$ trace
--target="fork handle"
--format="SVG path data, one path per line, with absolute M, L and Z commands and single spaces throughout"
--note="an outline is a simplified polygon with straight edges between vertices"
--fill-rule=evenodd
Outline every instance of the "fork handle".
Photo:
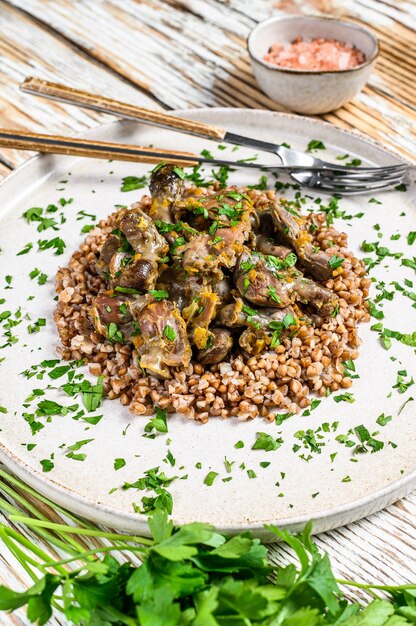
M 173 116 L 168 114 L 143 108 L 127 103 L 122 102 L 60 84 L 33 77 L 27 77 L 19 87 L 23 92 L 37 95 L 41 95 L 51 99 L 70 104 L 74 104 L 97 111 L 108 113 L 154 125 L 177 130 L 211 139 L 221 140 L 225 137 L 226 131 L 211 125 Z
M 162 160 L 168 163 L 187 166 L 198 166 L 199 159 L 196 154 L 185 152 L 173 152 L 169 150 L 140 146 L 94 141 L 83 139 L 33 133 L 25 131 L 4 129 L 0 129 L 0 147 L 4 147 L 48 153 L 79 156 L 103 159 L 109 159 L 149 163 L 158 163 Z

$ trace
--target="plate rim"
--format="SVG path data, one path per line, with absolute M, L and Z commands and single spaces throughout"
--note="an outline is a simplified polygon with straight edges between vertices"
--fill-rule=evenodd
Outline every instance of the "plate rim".
M 18 477 L 60 506 L 96 523 L 107 525 L 120 530 L 131 530 L 149 536 L 148 515 L 115 510 L 106 504 L 97 502 L 77 492 L 47 476 L 18 457 L 0 441 L 0 461 Z M 313 532 L 317 533 L 330 530 L 358 520 L 377 512 L 409 494 L 416 485 L 416 465 L 413 470 L 404 476 L 369 494 L 329 509 L 324 508 L 313 515 Z M 329 122 L 311 117 L 276 111 L 230 107 L 202 107 L 195 109 L 179 109 L 168 112 L 174 116 L 200 117 L 215 112 L 221 113 L 242 112 L 264 117 L 274 117 L 293 120 L 302 120 L 319 128 L 323 126 L 336 132 L 349 136 L 401 161 L 411 167 L 415 167 L 416 163 L 390 148 L 354 129 L 340 128 Z M 265 530 L 265 525 L 271 524 L 297 532 L 308 523 L 311 517 L 303 514 L 295 517 L 252 523 L 247 521 L 235 522 L 231 525 L 221 524 L 215 526 L 221 533 L 234 534 L 248 529 L 256 535 L 270 540 L 272 535 Z M 0 182 L 0 191 L 25 169 L 45 156 L 37 153 L 17 167 Z M 88 136 L 98 128 L 108 127 L 119 124 L 124 120 L 116 119 L 78 132 L 74 136 Z M 171 516 L 175 524 L 175 514 Z M 62 155 L 52 155 L 56 158 Z

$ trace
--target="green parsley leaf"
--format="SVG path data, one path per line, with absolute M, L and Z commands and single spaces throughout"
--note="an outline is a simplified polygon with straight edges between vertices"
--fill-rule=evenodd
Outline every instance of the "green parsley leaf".
M 168 432 L 167 419 L 167 411 L 163 410 L 159 407 L 155 406 L 155 412 L 156 414 L 154 418 L 151 418 L 144 428 L 145 432 L 148 433 L 154 430 L 158 431 L 156 432 L 166 433 Z
M 129 176 L 122 178 L 121 192 L 127 192 L 139 189 L 146 187 L 147 183 L 146 176 L 139 177 L 133 176 Z
M 407 236 L 407 242 L 410 246 L 411 245 L 416 241 L 416 231 L 410 231 Z
M 169 293 L 167 291 L 163 290 L 149 290 L 149 292 L 148 293 L 157 301 L 161 301 L 159 300 L 165 299 L 169 297 Z
M 314 139 L 312 139 L 308 144 L 307 148 L 307 152 L 310 152 L 318 150 L 324 150 L 327 148 L 326 147 L 322 141 Z
M 66 246 L 66 244 L 61 238 L 57 237 L 50 240 L 38 240 L 38 246 L 39 250 L 53 249 L 55 255 L 62 255 Z
M 328 264 L 333 270 L 338 268 L 339 267 L 344 263 L 345 259 L 341 257 L 338 257 L 335 253 L 333 256 L 332 255 L 328 261 Z
M 203 482 L 204 482 L 204 484 L 211 487 L 217 477 L 218 476 L 218 472 L 212 471 L 210 471 L 206 476 Z
M 122 468 L 126 465 L 126 462 L 124 458 L 116 458 L 114 461 L 114 470 L 116 471 Z
M 283 303 L 282 302 L 280 297 L 279 297 L 277 293 L 276 288 L 269 286 L 267 290 L 267 294 L 271 299 L 279 304 Z
M 170 325 L 166 325 L 163 330 L 163 334 L 169 341 L 173 341 L 175 340 L 177 335 L 176 334 L 175 330 Z
M 279 449 L 283 442 L 283 439 L 281 438 L 274 439 L 272 436 L 267 433 L 263 432 L 257 432 L 256 434 L 257 438 L 255 442 L 252 447 L 253 450 L 261 449 L 267 451 L 273 451 Z
M 21 251 L 16 254 L 16 256 L 20 256 L 28 253 L 33 247 L 33 243 L 29 242 L 30 243 L 27 243 Z
M 344 401 L 344 402 L 353 403 L 355 402 L 355 399 L 352 393 L 348 392 L 344 392 L 346 393 L 342 394 L 333 397 L 334 401 L 338 403 Z
M 184 170 L 177 166 L 174 166 L 172 171 L 175 172 L 180 179 L 185 179 L 186 176 Z
M 44 459 L 39 461 L 42 466 L 42 471 L 45 472 L 50 472 L 54 467 L 54 462 L 48 459 Z

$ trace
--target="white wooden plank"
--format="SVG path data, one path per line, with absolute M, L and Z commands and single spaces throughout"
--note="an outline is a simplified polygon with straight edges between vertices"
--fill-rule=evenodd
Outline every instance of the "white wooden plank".
M 9 128 L 24 128 L 34 131 L 67 134 L 71 134 L 113 119 L 112 117 L 21 93 L 18 88 L 19 83 L 29 74 L 98 92 L 139 105 L 157 109 L 162 108 L 155 101 L 93 62 L 85 58 L 67 44 L 53 36 L 20 13 L 4 4 L 0 4 L 0 27 L 1 31 L 0 44 L 0 125 Z M 2 155 L 11 163 L 19 164 L 28 158 L 28 153 L 13 151 L 2 151 Z
M 134 83 L 147 85 L 152 94 L 169 108 L 224 105 L 263 107 L 280 110 L 279 106 L 269 100 L 255 85 L 245 47 L 245 38 L 255 21 L 274 9 L 271 0 L 256 1 L 256 11 L 249 12 L 247 3 L 238 4 L 238 11 L 234 8 L 236 0 L 227 4 L 214 0 L 185 0 L 178 6 L 165 0 L 138 2 L 131 0 L 104 0 L 98 3 L 90 0 L 78 4 L 76 14 L 72 10 L 72 3 L 47 0 L 10 0 L 70 39 L 101 61 L 121 73 Z M 393 129 L 391 117 L 391 101 L 382 100 L 383 119 L 378 128 L 368 126 L 365 130 L 380 141 L 387 135 L 406 134 L 404 123 L 395 121 Z M 394 96 L 392 79 L 385 80 L 379 71 L 369 82 Z M 362 92 L 352 103 L 352 107 L 363 105 L 371 112 L 371 104 Z M 404 28 L 389 16 L 382 15 L 383 25 Z M 357 124 L 361 123 L 359 111 L 354 109 L 353 114 Z M 343 117 L 336 112 L 331 116 L 334 121 Z M 405 100 L 406 92 L 399 92 L 398 97 Z M 367 19 L 372 18 L 371 10 L 367 9 Z

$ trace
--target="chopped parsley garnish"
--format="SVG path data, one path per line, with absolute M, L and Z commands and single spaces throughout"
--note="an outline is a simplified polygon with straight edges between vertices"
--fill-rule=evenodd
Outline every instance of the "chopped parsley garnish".
M 348 392 L 344 393 L 337 396 L 334 396 L 334 401 L 338 403 L 344 401 L 344 402 L 353 403 L 355 402 L 355 399 L 352 393 Z
M 318 398 L 313 398 L 312 400 L 309 408 L 302 412 L 302 416 L 309 416 L 313 410 L 314 410 L 321 404 L 321 400 L 317 399 Z M 290 414 L 286 414 L 288 418 L 289 417 L 293 415 L 292 414 L 288 413 Z M 283 417 L 281 416 L 276 416 L 276 423 L 278 423 L 277 421 L 277 417 Z
M 382 319 L 384 318 L 384 314 L 382 310 L 378 309 L 374 303 L 369 300 L 368 305 L 371 316 L 377 319 Z
M 43 285 L 46 283 L 47 279 L 48 278 L 46 274 L 41 272 L 38 268 L 34 268 L 29 274 L 30 279 L 32 280 L 36 278 L 39 285 Z
M 377 418 L 376 423 L 380 425 L 380 426 L 384 426 L 392 420 L 392 416 L 391 415 L 387 415 L 387 416 L 383 413 Z
M 253 185 L 248 185 L 246 186 L 250 189 L 254 189 L 263 191 L 267 189 L 268 185 L 267 176 L 263 175 L 262 175 L 258 183 Z M 245 159 L 246 162 L 249 159 Z
M 44 214 L 44 209 L 40 207 L 34 207 L 30 209 L 23 213 L 22 217 L 26 219 L 27 223 L 36 222 L 37 224 L 37 231 L 41 232 L 50 228 L 54 230 L 59 230 L 59 222 L 53 217 L 48 216 L 47 213 L 54 213 L 58 211 L 58 207 L 54 205 L 48 205 Z M 60 215 L 60 224 L 64 223 L 66 220 L 62 212 Z
M 415 270 L 416 272 L 416 257 L 413 257 L 413 259 L 408 259 L 406 258 L 401 260 L 401 265 L 408 267 Z
M 127 192 L 139 189 L 146 187 L 147 183 L 146 176 L 139 177 L 133 176 L 129 176 L 122 178 L 121 192 Z
M 352 359 L 348 359 L 348 360 L 343 362 L 342 364 L 344 368 L 344 374 L 350 378 L 353 379 L 359 378 L 359 377 L 355 372 L 356 370 L 354 362 Z
M 203 482 L 204 482 L 204 484 L 211 487 L 217 477 L 218 476 L 218 472 L 212 471 L 210 471 L 206 476 Z
M 296 320 L 291 313 L 287 313 L 284 317 L 282 321 L 283 321 L 283 324 L 284 328 L 288 328 L 293 325 L 297 324 Z
M 267 290 L 267 294 L 271 299 L 279 304 L 283 303 L 282 302 L 280 297 L 279 297 L 277 293 L 276 288 L 269 286 Z
M 163 334 L 169 341 L 173 341 L 175 340 L 177 335 L 176 334 L 175 330 L 170 325 L 166 325 L 163 330 Z
M 384 442 L 383 442 L 372 437 L 367 428 L 363 425 L 359 425 L 354 429 L 362 445 L 357 445 L 354 451 L 357 453 L 367 452 L 367 447 L 370 447 L 372 454 L 380 450 L 384 447 Z
M 416 231 L 410 231 L 407 236 L 407 242 L 410 246 L 411 245 L 416 241 Z
M 233 170 L 228 166 L 222 165 L 217 171 L 213 170 L 211 172 L 214 179 L 218 181 L 221 188 L 225 188 L 227 186 L 227 182 L 229 177 L 229 173 L 235 170 Z
M 332 255 L 328 261 L 328 264 L 333 270 L 338 268 L 339 267 L 344 263 L 345 259 L 341 257 L 338 257 L 335 253 L 333 256 Z
M 71 365 L 63 365 L 55 368 L 48 372 L 49 377 L 55 380 L 61 377 L 71 370 Z
M 283 439 L 279 437 L 279 438 L 275 439 L 267 433 L 263 432 L 257 432 L 256 434 L 257 438 L 255 442 L 252 447 L 253 451 L 259 449 L 267 451 L 274 451 L 278 449 L 283 443 Z
M 133 294 L 137 295 L 141 295 L 141 292 L 136 289 L 130 287 L 126 287 L 116 286 L 113 290 L 119 293 Z
M 107 339 L 113 342 L 119 343 L 123 343 L 123 336 L 116 323 L 112 322 L 108 325 L 107 332 Z
M 95 228 L 95 225 L 93 224 L 89 224 L 91 225 L 84 225 L 81 230 L 81 234 L 86 234 L 88 233 Z
M 297 257 L 295 253 L 292 252 L 283 259 L 270 255 L 266 255 L 266 262 L 267 266 L 272 272 L 277 273 L 283 270 L 294 266 L 297 261 Z
M 126 462 L 124 458 L 116 458 L 114 461 L 114 470 L 116 471 L 122 468 L 126 465 Z
M 42 466 L 42 470 L 43 472 L 47 472 L 51 471 L 54 467 L 54 462 L 49 459 L 44 459 L 39 461 Z
M 167 165 L 167 163 L 166 161 L 162 161 L 156 165 L 151 171 L 151 173 L 155 173 L 159 171 L 160 169 L 166 165 Z
M 314 139 L 312 139 L 308 144 L 307 148 L 307 152 L 310 152 L 318 150 L 324 150 L 327 148 L 326 147 L 322 141 Z
M 350 167 L 358 167 L 362 164 L 362 160 L 358 158 L 354 158 L 350 160 L 351 161 L 345 163 L 345 166 Z
M 416 330 L 412 333 L 403 333 L 396 331 L 390 329 L 384 328 L 380 321 L 372 326 L 371 325 L 371 330 L 379 332 L 379 336 L 382 344 L 386 350 L 390 349 L 392 343 L 391 340 L 393 338 L 402 343 L 411 347 L 416 348 Z
M 28 253 L 33 247 L 33 243 L 29 242 L 30 243 L 27 243 L 21 251 L 16 254 L 16 256 L 20 256 Z
M 296 324 L 295 318 L 288 312 L 284 317 L 282 321 L 273 320 L 268 324 L 269 329 L 274 331 L 272 335 L 270 347 L 272 349 L 280 345 L 280 340 L 281 334 L 283 330 L 290 327 L 291 325 Z
M 172 244 L 170 247 L 171 252 L 172 254 L 176 254 L 177 249 L 180 247 L 185 245 L 186 243 L 186 241 L 184 237 L 178 237 Z
M 364 214 L 361 212 L 354 215 L 345 213 L 347 211 L 339 209 L 339 197 L 333 196 L 329 202 L 328 206 L 321 204 L 320 198 L 318 203 L 316 199 L 315 202 L 319 205 L 319 209 L 326 214 L 326 226 L 331 226 L 333 223 L 335 218 L 340 218 L 346 220 L 354 218 L 361 218 Z
M 154 430 L 161 433 L 167 433 L 168 431 L 167 418 L 167 414 L 166 410 L 162 410 L 161 408 L 156 406 L 155 409 L 155 413 L 156 413 L 155 417 L 151 418 L 147 424 L 146 424 L 144 429 L 147 434 Z
M 241 263 L 240 266 L 240 267 L 245 274 L 256 267 L 256 262 L 253 262 L 250 258 L 249 260 Z
M 232 469 L 232 467 L 235 463 L 235 461 L 230 461 L 226 458 L 228 457 L 224 457 L 224 462 L 227 473 L 231 473 Z
M 41 327 L 45 327 L 46 325 L 46 319 L 44 318 L 38 318 L 33 324 L 29 324 L 27 328 L 30 334 L 35 333 L 40 331 Z
M 409 380 L 405 380 L 408 375 L 406 370 L 402 370 L 397 372 L 397 381 L 395 385 L 393 385 L 393 388 L 398 390 L 399 393 L 405 393 L 409 387 L 413 385 L 415 381 L 414 381 L 413 377 L 410 377 Z
M 174 166 L 172 171 L 177 174 L 178 177 L 182 179 L 185 179 L 186 175 L 183 169 L 178 166 Z
M 64 250 L 65 250 L 66 244 L 61 238 L 57 237 L 50 240 L 38 240 L 38 246 L 39 250 L 53 249 L 55 255 L 59 255 L 63 254 Z
M 149 290 L 150 295 L 157 301 L 168 298 L 169 297 L 169 293 L 167 291 L 163 290 Z
M 247 277 L 245 277 L 243 283 L 243 295 L 247 295 L 246 294 L 250 286 L 251 282 L 249 278 Z
M 85 379 L 80 382 L 70 382 L 66 383 L 62 386 L 62 390 L 68 395 L 72 397 L 76 396 L 79 393 L 81 393 L 85 407 L 88 412 L 93 412 L 100 406 L 104 391 L 102 383 L 103 378 L 101 375 L 93 386 L 89 380 Z

